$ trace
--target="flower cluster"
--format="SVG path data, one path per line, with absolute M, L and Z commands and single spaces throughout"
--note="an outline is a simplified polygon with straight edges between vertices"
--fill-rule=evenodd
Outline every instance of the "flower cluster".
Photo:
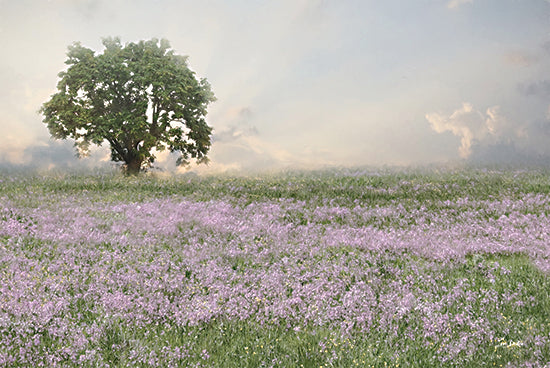
M 496 349 L 518 349 L 535 353 L 538 346 L 549 346 L 550 339 L 537 327 L 512 342 L 503 339 L 518 332 L 503 330 L 507 315 L 538 304 L 521 282 L 492 288 L 511 271 L 505 266 L 489 260 L 488 255 L 519 254 L 528 256 L 544 273 L 550 271 L 550 195 L 532 194 L 520 199 L 469 199 L 424 203 L 413 198 L 405 205 L 399 200 L 383 206 L 357 201 L 351 206 L 286 199 L 266 199 L 252 202 L 233 198 L 199 201 L 186 197 L 170 196 L 144 201 L 93 201 L 84 193 L 77 195 L 54 194 L 25 201 L 0 197 L 0 366 L 54 366 L 63 364 L 106 366 L 113 363 L 106 351 L 126 349 L 126 366 L 176 366 L 192 356 L 192 347 L 166 344 L 158 349 L 124 337 L 124 331 L 145 339 L 149 333 L 165 334 L 175 328 L 204 325 L 216 321 L 250 321 L 263 326 L 279 326 L 298 331 L 324 326 L 347 338 L 382 329 L 387 343 L 405 354 L 414 340 L 431 347 L 440 364 L 476 354 L 479 346 L 493 341 Z M 448 280 L 448 273 L 461 268 L 475 276 Z M 199 348 L 198 362 L 210 359 L 208 351 Z

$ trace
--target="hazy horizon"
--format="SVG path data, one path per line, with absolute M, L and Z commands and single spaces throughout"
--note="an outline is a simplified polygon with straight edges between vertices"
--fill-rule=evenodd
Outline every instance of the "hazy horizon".
M 0 166 L 53 168 L 108 167 L 110 163 L 106 147 L 94 149 L 90 158 L 77 160 L 71 141 L 53 141 L 37 110 L 55 91 L 58 73 L 65 68 L 67 46 L 77 41 L 101 54 L 103 37 L 120 37 L 123 43 L 154 38 L 168 39 L 176 53 L 189 56 L 190 67 L 210 82 L 218 100 L 210 106 L 207 120 L 214 130 L 210 166 L 192 170 L 206 172 L 348 167 L 461 164 L 544 165 L 550 158 L 550 0 L 479 0 L 350 1 L 322 0 L 231 2 L 216 0 L 200 2 L 168 0 L 85 0 L 15 1 L 0 0 L 0 81 L 4 87 L 0 92 Z M 159 166 L 173 171 L 175 160 L 167 155 L 159 157 Z

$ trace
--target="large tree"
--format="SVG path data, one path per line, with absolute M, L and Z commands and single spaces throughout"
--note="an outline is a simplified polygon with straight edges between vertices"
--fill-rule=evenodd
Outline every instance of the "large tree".
M 40 111 L 53 138 L 61 139 L 73 138 L 80 156 L 88 154 L 90 144 L 100 145 L 106 142 L 110 145 L 112 161 L 123 162 L 127 173 L 134 174 L 153 163 L 156 151 L 170 150 L 179 154 L 177 165 L 187 164 L 191 158 L 199 162 L 207 162 L 207 153 L 211 145 L 211 128 L 206 124 L 207 105 L 216 99 L 206 79 L 197 79 L 194 72 L 187 66 L 187 57 L 176 55 L 170 47 L 168 41 L 155 39 L 122 45 L 118 38 L 103 39 L 104 53 L 99 55 L 77 42 L 68 48 L 67 70 L 59 73 L 60 80 L 57 86 L 58 92 L 51 96 L 50 100 L 44 103 Z

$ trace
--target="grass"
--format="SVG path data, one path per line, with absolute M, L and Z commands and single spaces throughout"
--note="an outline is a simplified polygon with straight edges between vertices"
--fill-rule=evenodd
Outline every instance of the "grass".
M 532 302 L 524 306 L 508 305 L 503 310 L 487 308 L 486 300 L 464 301 L 471 316 L 491 316 L 493 329 L 500 332 L 477 347 L 474 354 L 469 354 L 467 349 L 454 356 L 452 361 L 441 360 L 437 355 L 451 344 L 459 343 L 461 336 L 471 333 L 467 328 L 452 330 L 442 341 L 433 343 L 425 339 L 419 340 L 415 333 L 420 316 L 412 312 L 402 318 L 390 331 L 375 323 L 369 333 L 353 334 L 344 337 L 339 332 L 320 326 L 309 326 L 298 328 L 282 325 L 264 325 L 249 321 L 214 320 L 197 326 L 180 326 L 160 321 L 138 327 L 128 327 L 124 321 L 111 320 L 96 345 L 97 360 L 113 367 L 137 366 L 142 367 L 156 366 L 253 367 L 269 366 L 290 367 L 404 367 L 457 367 L 504 366 L 511 362 L 546 362 L 550 356 L 550 347 L 546 344 L 539 347 L 533 338 L 535 334 L 550 335 L 550 283 L 547 276 L 533 266 L 525 256 L 471 257 L 467 263 L 443 270 L 433 264 L 422 270 L 424 275 L 434 273 L 441 299 L 462 280 L 469 279 L 469 288 L 465 291 L 497 293 L 513 289 L 531 298 Z M 73 306 L 74 317 L 89 325 L 103 320 L 101 311 L 83 302 Z M 39 338 L 44 350 L 63 350 L 64 340 L 44 333 Z M 496 274 L 494 282 L 487 282 L 486 273 L 496 263 L 510 271 L 505 274 Z M 403 277 L 411 276 L 407 271 L 407 261 L 390 258 L 380 267 L 397 266 L 405 270 Z M 464 305 L 456 304 L 439 312 L 457 315 L 463 311 Z M 380 275 L 381 289 L 391 287 L 391 279 Z M 61 363 L 73 366 L 68 356 Z M 415 280 L 415 286 L 422 290 L 421 280 Z
M 436 201 L 453 200 L 467 196 L 478 199 L 485 199 L 504 195 L 516 197 L 525 193 L 550 194 L 550 172 L 542 171 L 492 171 L 488 170 L 408 171 L 393 171 L 388 169 L 380 172 L 335 170 L 331 171 L 295 172 L 255 176 L 210 176 L 200 177 L 192 175 L 163 178 L 153 174 L 139 178 L 128 178 L 116 173 L 99 172 L 92 175 L 64 173 L 64 172 L 44 174 L 36 173 L 0 177 L 2 183 L 0 194 L 11 196 L 24 193 L 57 193 L 65 195 L 72 195 L 87 192 L 92 195 L 99 195 L 104 200 L 142 200 L 173 195 L 190 196 L 198 200 L 209 200 L 215 198 L 229 197 L 246 201 L 267 200 L 283 198 L 305 201 L 317 201 L 330 200 L 340 205 L 351 205 L 356 201 L 367 201 L 376 204 L 383 204 L 393 201 L 406 201 L 413 198 L 422 201 Z
M 146 204 L 158 199 L 188 200 L 192 203 L 220 201 L 244 210 L 255 204 L 290 203 L 277 221 L 304 232 L 311 227 L 323 231 L 346 226 L 359 229 L 372 226 L 390 234 L 397 229 L 417 228 L 416 217 L 407 213 L 421 211 L 425 219 L 436 223 L 440 213 L 446 213 L 459 224 L 463 214 L 475 213 L 473 219 L 490 223 L 515 213 L 532 214 L 543 222 L 550 208 L 537 202 L 516 212 L 510 205 L 489 209 L 489 203 L 521 203 L 526 196 L 547 196 L 550 192 L 550 175 L 543 171 L 447 171 L 357 172 L 340 170 L 329 172 L 298 172 L 256 177 L 227 177 L 127 178 L 113 174 L 78 175 L 0 174 L 0 224 L 21 224 L 20 235 L 0 235 L 0 281 L 9 289 L 20 276 L 14 270 L 27 270 L 31 276 L 19 303 L 67 302 L 66 313 L 55 315 L 42 324 L 31 314 L 17 314 L 11 289 L 0 301 L 0 367 L 25 367 L 32 363 L 47 366 L 88 367 L 504 367 L 521 366 L 543 367 L 550 365 L 550 281 L 548 273 L 536 266 L 531 255 L 524 252 L 472 252 L 461 258 L 433 258 L 405 249 L 372 250 L 349 244 L 323 246 L 313 243 L 311 249 L 291 242 L 276 249 L 277 238 L 259 230 L 248 238 L 238 233 L 223 233 L 222 247 L 193 262 L 183 255 L 194 242 L 205 247 L 221 234 L 192 218 L 178 225 L 178 240 L 153 243 L 145 250 L 113 240 L 92 245 L 65 243 L 40 238 L 34 228 L 42 223 L 35 213 L 68 199 L 81 207 L 91 204 Z M 249 304 L 257 310 L 242 318 L 220 313 L 191 324 L 152 309 L 144 314 L 149 319 L 130 321 L 121 309 L 114 313 L 91 290 L 98 287 L 104 293 L 132 295 L 133 287 L 154 291 L 171 303 L 187 296 L 181 290 L 161 281 L 165 271 L 159 271 L 159 257 L 180 270 L 165 272 L 197 290 L 189 296 L 189 304 L 216 294 L 216 286 L 206 283 L 204 269 L 215 263 L 224 266 L 233 277 L 231 287 L 242 286 L 255 291 L 262 286 L 248 276 L 277 269 L 290 273 L 297 266 L 299 279 L 285 290 L 289 299 L 320 281 L 339 289 L 327 310 L 343 308 L 356 290 L 367 288 L 371 294 L 353 303 L 353 309 L 369 304 L 373 319 L 367 322 L 339 317 L 338 323 L 301 317 L 305 307 L 288 303 L 288 319 L 261 315 L 274 300 L 258 300 Z M 90 207 L 91 216 L 100 221 L 97 230 L 104 233 L 126 218 L 123 213 L 107 210 L 100 212 Z M 391 215 L 360 219 L 348 211 L 360 206 L 371 209 L 402 208 L 403 218 Z M 342 210 L 342 215 L 323 217 L 314 212 L 321 207 Z M 124 279 L 107 279 L 114 275 L 137 275 L 140 284 L 123 283 Z M 67 266 L 66 251 L 79 256 L 71 259 L 78 267 Z M 131 303 L 144 304 L 151 295 L 142 295 Z M 71 336 L 67 326 L 82 334 Z M 182 234 L 198 234 L 196 238 L 184 238 Z M 156 289 L 144 285 L 157 282 Z M 129 237 L 138 235 L 125 231 Z

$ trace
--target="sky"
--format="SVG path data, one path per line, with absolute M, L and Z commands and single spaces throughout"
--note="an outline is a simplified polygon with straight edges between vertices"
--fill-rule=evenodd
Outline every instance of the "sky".
M 0 0 L 0 165 L 28 165 L 48 168 L 110 165 L 107 146 L 95 148 L 89 158 L 77 160 L 71 141 L 54 141 L 37 110 L 56 90 L 57 74 L 65 68 L 67 47 L 77 41 L 101 54 L 103 37 L 120 37 L 123 43 L 165 37 L 177 54 L 189 56 L 189 67 L 210 83 L 218 100 L 209 106 L 207 123 L 214 128 L 209 167 L 191 167 L 192 171 L 223 171 L 319 168 L 336 166 L 423 165 L 458 162 L 550 163 L 550 0 L 198 0 Z M 173 171 L 175 158 L 159 155 L 159 166 Z

